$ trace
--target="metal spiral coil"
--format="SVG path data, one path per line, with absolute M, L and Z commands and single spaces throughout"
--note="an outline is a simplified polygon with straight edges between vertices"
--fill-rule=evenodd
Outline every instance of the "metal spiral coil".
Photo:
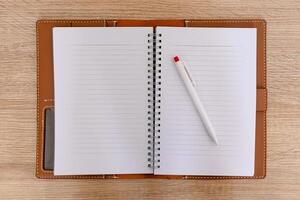
M 148 153 L 147 155 L 148 167 L 153 168 L 160 168 L 160 119 L 161 87 L 161 39 L 162 35 L 160 34 L 157 35 L 155 30 L 153 34 L 148 34 L 148 40 L 147 38 L 148 46 L 148 70 L 147 68 L 148 76 L 148 84 L 147 82 L 148 88 L 148 109 L 147 113 L 148 125 L 148 143 L 147 147 Z
M 150 168 L 153 168 L 154 164 L 154 158 L 153 160 L 154 154 L 154 125 L 155 115 L 154 111 L 155 103 L 154 82 L 155 79 L 154 74 L 154 43 L 154 38 L 153 34 L 148 34 L 147 43 L 148 41 L 148 50 L 147 54 L 148 54 L 147 75 L 147 91 L 148 99 L 147 97 L 148 104 L 147 115 L 148 125 L 147 123 L 148 130 L 147 153 L 147 160 L 148 164 L 146 165 Z
M 160 156 L 161 156 L 160 152 L 161 148 L 160 142 L 160 138 L 161 116 L 160 118 L 161 112 L 161 71 L 162 63 L 161 65 L 162 55 L 162 50 L 161 52 L 162 46 L 161 47 L 162 39 L 162 34 L 158 33 L 160 34 L 156 34 L 156 39 L 155 37 L 156 42 L 155 55 L 156 55 L 155 60 L 155 69 L 154 73 L 155 79 L 155 89 L 154 87 L 155 95 L 155 109 L 154 107 L 155 119 L 154 132 L 155 140 L 154 138 L 155 144 L 155 152 L 154 150 L 155 156 L 155 168 L 160 168 Z

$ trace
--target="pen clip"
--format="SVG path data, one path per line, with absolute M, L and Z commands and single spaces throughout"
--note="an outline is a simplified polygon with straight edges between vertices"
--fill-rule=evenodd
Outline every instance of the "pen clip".
M 188 76 L 193 86 L 196 87 L 198 86 L 197 82 L 195 81 L 194 80 L 191 75 L 191 74 L 185 64 L 183 62 L 184 69 Z

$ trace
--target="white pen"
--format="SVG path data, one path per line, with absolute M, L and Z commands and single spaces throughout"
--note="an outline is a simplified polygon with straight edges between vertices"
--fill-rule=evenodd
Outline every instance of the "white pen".
M 195 89 L 196 84 L 193 80 L 186 66 L 180 60 L 178 56 L 175 56 L 174 59 L 177 70 L 179 73 L 188 91 L 195 106 L 208 133 L 208 134 L 217 145 L 218 143 L 218 142 L 215 131 L 210 120 L 209 119 L 207 114 L 205 110 L 203 105 L 200 100 Z

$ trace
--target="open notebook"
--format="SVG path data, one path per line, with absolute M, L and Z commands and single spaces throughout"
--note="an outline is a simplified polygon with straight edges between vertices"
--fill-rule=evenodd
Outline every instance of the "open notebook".
M 54 27 L 53 32 L 53 42 L 55 97 L 55 152 L 54 175 L 113 174 L 195 175 L 226 176 L 252 176 L 254 172 L 255 148 L 256 90 L 256 28 L 213 28 L 153 27 Z M 198 84 L 197 92 L 215 129 L 219 142 L 217 146 L 209 137 L 185 87 L 174 65 L 173 58 L 178 54 L 183 60 Z

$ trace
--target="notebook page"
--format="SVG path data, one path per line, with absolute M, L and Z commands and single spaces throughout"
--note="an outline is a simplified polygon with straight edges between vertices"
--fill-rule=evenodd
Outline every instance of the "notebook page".
M 200 175 L 246 176 L 252 176 L 254 172 L 255 138 L 256 96 L 256 29 L 246 28 L 183 28 L 157 27 L 157 34 L 161 34 L 161 79 L 161 98 L 160 157 L 160 168 L 155 168 L 155 174 Z M 219 145 L 216 145 L 208 135 L 185 87 L 183 82 L 176 69 L 173 60 L 176 55 L 180 56 L 198 85 L 196 89 L 200 99 L 216 132 Z
M 86 174 L 116 174 L 153 173 L 153 170 L 147 167 L 147 105 L 147 79 L 148 50 L 147 35 L 153 32 L 152 28 L 115 28 L 89 27 L 81 28 L 53 28 L 55 94 L 55 164 L 54 171 L 55 175 Z

